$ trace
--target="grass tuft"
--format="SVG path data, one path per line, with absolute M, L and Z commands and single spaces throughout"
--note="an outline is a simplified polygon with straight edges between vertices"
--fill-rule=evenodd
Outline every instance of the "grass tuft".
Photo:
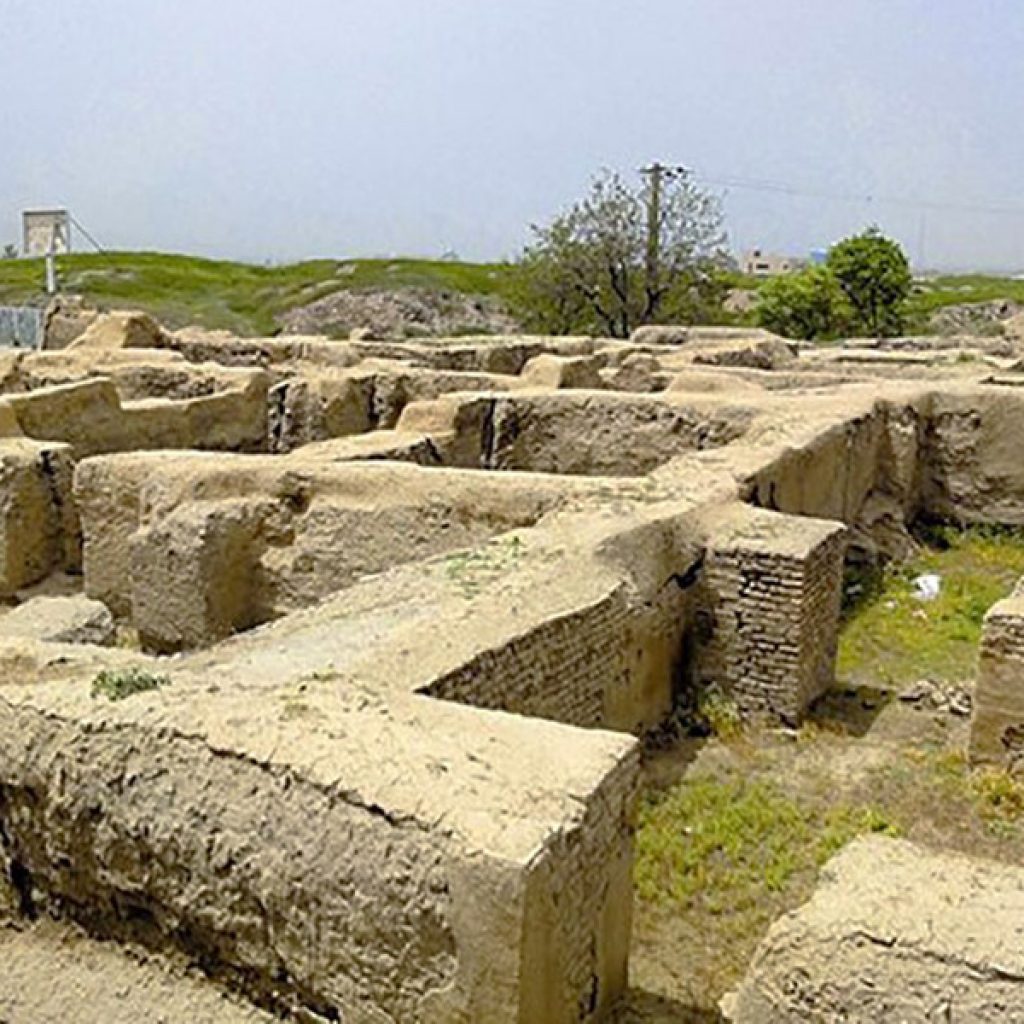
M 151 691 L 170 684 L 170 679 L 165 676 L 155 675 L 145 670 L 137 668 L 106 670 L 95 676 L 91 686 L 92 697 L 106 696 L 110 701 L 119 701 L 139 693 Z
M 700 725 L 704 726 L 710 734 L 725 740 L 737 739 L 743 732 L 743 723 L 737 704 L 713 682 L 699 693 L 697 701 L 697 715 Z

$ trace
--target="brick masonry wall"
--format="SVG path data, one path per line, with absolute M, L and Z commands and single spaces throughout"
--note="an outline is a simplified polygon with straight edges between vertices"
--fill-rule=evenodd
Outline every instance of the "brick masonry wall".
M 804 568 L 801 607 L 800 637 L 801 641 L 799 711 L 803 710 L 830 686 L 834 678 L 838 641 L 838 626 L 841 607 L 845 545 L 844 532 L 836 531 L 810 553 Z
M 706 612 L 704 644 L 698 655 L 698 680 L 704 687 L 714 682 L 732 697 L 743 715 L 796 721 L 831 682 L 836 651 L 844 549 L 841 525 L 750 510 L 749 522 L 758 528 L 747 537 L 733 529 L 718 544 L 712 537 L 704 583 L 711 612 Z
M 623 760 L 588 800 L 578 827 L 558 833 L 531 869 L 526 927 L 533 934 L 546 936 L 544 943 L 528 944 L 521 969 L 528 975 L 540 971 L 559 980 L 554 991 L 546 988 L 545 999 L 557 998 L 566 1020 L 593 1021 L 603 1018 L 628 985 L 627 969 L 632 919 L 632 887 L 631 876 L 634 824 L 634 810 L 639 774 L 639 748 L 635 748 L 631 757 Z M 551 1007 L 521 1006 L 522 1020 L 550 1019 Z
M 496 648 L 486 651 L 448 675 L 440 677 L 422 692 L 426 695 L 470 705 L 549 719 L 584 727 L 596 727 L 603 724 L 607 690 L 628 685 L 624 638 L 628 614 L 624 596 L 618 588 L 594 604 L 550 620 Z

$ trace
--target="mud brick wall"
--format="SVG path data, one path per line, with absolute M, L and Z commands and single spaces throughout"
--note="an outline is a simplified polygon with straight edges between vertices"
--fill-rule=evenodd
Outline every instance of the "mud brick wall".
M 987 523 L 1021 525 L 1024 521 L 1024 463 L 1020 458 L 1019 438 L 1024 417 L 1024 397 L 1011 389 L 985 389 L 934 395 L 923 448 L 924 508 L 929 517 L 962 524 Z
M 625 987 L 630 931 L 630 874 L 639 749 L 618 747 L 595 787 L 584 780 L 548 824 L 533 828 L 533 802 L 525 791 L 506 819 L 482 829 L 487 845 L 424 803 L 428 818 L 390 812 L 360 790 L 209 744 L 204 738 L 124 722 L 108 728 L 0 700 L 0 909 L 24 906 L 34 913 L 71 917 L 96 935 L 200 959 L 209 973 L 277 1011 L 294 1010 L 296 1019 L 511 1024 L 570 1024 L 601 1020 Z M 300 743 L 305 730 L 296 724 L 286 744 Z M 482 818 L 487 818 L 485 796 L 473 790 Z
M 800 711 L 805 708 L 831 685 L 834 675 L 838 643 L 838 627 L 842 598 L 842 584 L 845 549 L 845 532 L 837 530 L 811 550 L 803 568 L 800 602 L 800 681 L 803 689 L 798 693 Z
M 566 1009 L 575 1021 L 602 1020 L 628 985 L 627 968 L 632 922 L 632 866 L 635 804 L 639 771 L 639 748 L 634 749 L 588 798 L 578 828 L 561 831 L 532 868 L 527 891 L 527 931 L 536 941 L 527 941 L 521 968 L 526 976 L 548 977 L 549 984 L 525 993 L 519 1016 L 522 1021 L 543 1020 L 551 1014 L 551 1001 Z
M 20 588 L 36 583 L 55 570 L 75 570 L 81 563 L 81 530 L 71 491 L 73 463 L 68 445 L 17 439 L 5 439 L 0 444 L 0 595 L 9 595 Z
M 777 515 L 751 509 L 726 525 L 719 538 L 713 538 L 706 563 L 705 585 L 709 599 L 706 643 L 699 655 L 700 679 L 704 686 L 714 682 L 732 697 L 743 715 L 795 722 L 831 682 L 836 652 L 844 549 L 844 530 L 836 523 Z
M 21 900 L 31 900 L 38 913 L 61 909 L 95 933 L 169 950 L 181 947 L 254 998 L 275 999 L 322 1014 L 324 1019 L 379 1019 L 423 1021 L 416 1008 L 426 993 L 447 988 L 455 977 L 459 948 L 453 925 L 444 839 L 412 824 L 398 824 L 310 781 L 235 757 L 219 755 L 200 741 L 126 729 L 81 728 L 0 702 L 0 869 L 26 881 Z M 389 965 L 386 984 L 381 984 L 381 964 Z
M 593 476 L 642 476 L 681 453 L 720 447 L 741 437 L 753 416 L 746 410 L 717 411 L 674 404 L 649 396 L 564 391 L 545 395 L 501 395 L 496 400 L 482 459 L 483 468 Z
M 1019 582 L 1012 596 L 995 604 L 985 617 L 979 655 L 978 674 L 974 698 L 969 747 L 970 760 L 1018 767 L 1024 758 L 1024 586 Z
M 475 706 L 553 720 L 583 727 L 603 725 L 607 691 L 628 686 L 628 674 L 624 654 L 624 638 L 628 615 L 623 595 L 617 589 L 596 603 L 545 623 L 479 655 L 455 671 L 439 678 L 422 692 L 426 695 Z

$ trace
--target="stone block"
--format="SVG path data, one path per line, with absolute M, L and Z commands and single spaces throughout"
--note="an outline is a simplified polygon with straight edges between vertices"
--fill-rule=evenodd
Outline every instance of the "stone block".
M 1024 909 L 1024 869 L 951 854 L 932 852 L 902 841 L 873 836 L 856 840 L 825 866 L 822 882 L 810 902 L 774 924 L 762 942 L 735 997 L 725 1001 L 731 1024 L 804 1024 L 809 1021 L 961 1022 L 965 1024 L 1021 1024 L 1024 1020 L 1024 947 L 1019 940 Z
M 40 596 L 29 600 L 0 618 L 0 638 L 32 639 L 47 642 L 73 644 L 109 645 L 114 641 L 115 627 L 113 618 L 108 608 L 100 602 L 91 600 L 83 596 Z
M 71 497 L 70 454 L 66 446 L 11 439 L 0 442 L 0 593 L 9 594 L 39 581 L 55 570 L 74 568 L 78 549 L 78 520 Z
M 162 654 L 206 646 L 266 620 L 259 603 L 258 567 L 260 554 L 261 502 L 242 500 L 185 504 L 155 524 L 140 530 L 131 540 L 132 614 L 143 647 Z
M 583 389 L 600 390 L 605 386 L 599 372 L 599 360 L 592 356 L 561 357 L 545 353 L 531 359 L 523 369 L 521 376 L 523 383 L 533 387 L 546 387 L 556 389 Z

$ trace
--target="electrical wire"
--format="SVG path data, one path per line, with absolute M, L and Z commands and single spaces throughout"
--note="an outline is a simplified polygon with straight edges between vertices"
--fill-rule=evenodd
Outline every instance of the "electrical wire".
M 1024 207 L 1007 204 L 991 204 L 954 202 L 894 196 L 881 194 L 846 192 L 794 185 L 789 183 L 731 175 L 712 175 L 694 171 L 694 177 L 705 184 L 794 196 L 823 199 L 845 202 L 902 206 L 928 210 L 940 210 L 1003 216 L 1024 216 Z

